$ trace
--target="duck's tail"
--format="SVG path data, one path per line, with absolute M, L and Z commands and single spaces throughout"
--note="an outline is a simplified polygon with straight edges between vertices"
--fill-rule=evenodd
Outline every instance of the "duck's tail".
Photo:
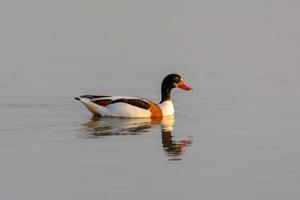
M 101 115 L 98 110 L 100 109 L 97 109 L 97 105 L 90 101 L 90 99 L 86 98 L 84 98 L 74 97 L 74 99 L 79 101 L 92 113 L 94 117 L 101 117 Z

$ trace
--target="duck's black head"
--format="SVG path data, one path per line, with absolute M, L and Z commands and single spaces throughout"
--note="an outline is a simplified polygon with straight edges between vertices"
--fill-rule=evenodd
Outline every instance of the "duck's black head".
M 181 76 L 177 74 L 169 74 L 164 78 L 162 83 L 161 90 L 162 97 L 161 102 L 168 100 L 172 99 L 171 98 L 170 94 L 172 89 L 177 87 L 186 90 L 192 90 L 192 88 L 184 83 L 184 82 Z

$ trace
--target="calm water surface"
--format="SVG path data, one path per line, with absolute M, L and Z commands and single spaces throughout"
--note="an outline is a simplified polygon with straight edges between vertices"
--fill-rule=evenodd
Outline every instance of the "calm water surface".
M 300 79 L 300 37 L 299 19 L 300 2 L 294 1 L 250 1 L 246 2 L 230 1 L 105 1 L 38 1 L 2 1 L 0 8 L 0 167 L 0 199 L 149 199 L 205 199 L 252 200 L 299 199 L 300 170 Z M 166 119 L 162 121 L 114 119 L 93 119 L 84 107 L 72 97 L 85 94 L 140 96 L 158 101 L 160 97 L 160 86 L 162 78 L 169 73 L 179 73 L 195 89 L 191 92 L 174 89 L 173 96 L 176 113 L 175 119 Z

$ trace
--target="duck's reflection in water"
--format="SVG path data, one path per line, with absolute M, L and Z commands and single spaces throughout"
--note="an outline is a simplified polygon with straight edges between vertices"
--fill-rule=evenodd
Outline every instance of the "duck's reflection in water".
M 161 126 L 161 130 L 162 146 L 167 155 L 170 160 L 181 160 L 186 146 L 191 145 L 191 140 L 173 140 L 172 134 L 174 122 L 174 117 L 168 117 L 170 118 L 158 119 L 153 119 L 143 118 L 139 119 L 113 118 L 94 118 L 84 124 L 80 132 L 79 138 L 99 138 L 107 136 L 116 135 L 139 135 L 150 131 L 153 127 L 157 126 Z
M 175 140 L 171 139 L 173 138 L 172 134 L 174 122 L 174 118 L 170 118 L 172 119 L 165 119 L 161 121 L 161 129 L 162 135 L 161 133 L 162 139 L 162 146 L 169 158 L 169 160 L 180 160 L 182 159 L 181 156 L 184 152 L 185 148 L 186 147 L 192 144 L 192 141 L 190 140 Z

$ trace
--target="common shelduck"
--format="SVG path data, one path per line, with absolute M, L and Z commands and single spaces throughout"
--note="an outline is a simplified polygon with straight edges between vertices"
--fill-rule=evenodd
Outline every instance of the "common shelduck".
M 161 100 L 159 104 L 157 104 L 149 100 L 143 98 L 123 96 L 106 96 L 88 95 L 84 95 L 79 97 L 75 97 L 75 99 L 81 101 L 94 116 L 103 117 L 113 117 L 136 118 L 162 118 L 166 116 L 174 115 L 174 109 L 173 104 L 171 100 L 171 90 L 177 87 L 186 90 L 193 90 L 190 86 L 186 85 L 180 75 L 176 74 L 169 74 L 163 79 L 161 87 Z

